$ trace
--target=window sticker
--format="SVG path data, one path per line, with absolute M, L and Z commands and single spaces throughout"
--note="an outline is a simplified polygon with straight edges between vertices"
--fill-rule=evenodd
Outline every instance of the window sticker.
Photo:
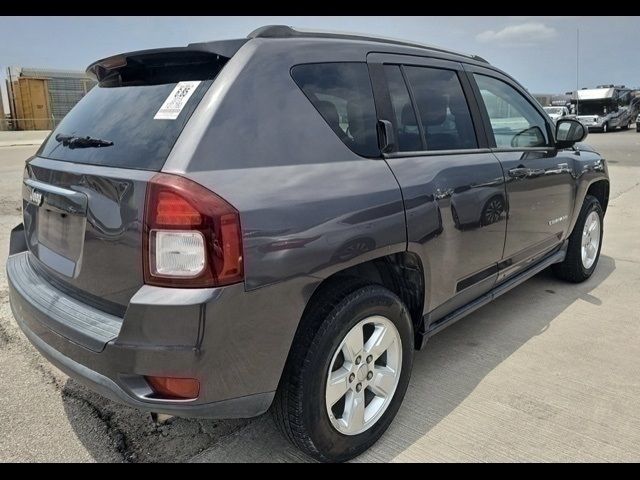
M 179 115 L 182 110 L 195 90 L 201 82 L 199 81 L 184 81 L 178 83 L 164 102 L 154 117 L 157 120 L 175 120 Z

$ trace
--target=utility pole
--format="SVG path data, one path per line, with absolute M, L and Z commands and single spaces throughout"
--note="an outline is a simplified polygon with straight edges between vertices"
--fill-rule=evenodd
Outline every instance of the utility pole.
M 577 31 L 576 52 L 576 116 L 579 115 L 579 93 L 578 93 L 580 88 L 579 85 L 579 36 L 579 27 L 577 27 Z

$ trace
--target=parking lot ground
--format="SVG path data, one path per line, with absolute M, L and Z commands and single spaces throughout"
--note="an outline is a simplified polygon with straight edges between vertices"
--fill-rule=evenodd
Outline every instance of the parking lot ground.
M 592 279 L 580 285 L 564 284 L 545 271 L 432 338 L 424 351 L 416 354 L 411 382 L 398 416 L 382 439 L 357 461 L 640 461 L 640 240 L 640 134 L 630 131 L 590 135 L 587 140 L 609 160 L 612 185 L 601 260 Z M 44 361 L 23 337 L 10 313 L 4 269 L 9 229 L 19 222 L 22 161 L 36 149 L 32 147 L 2 147 L 0 155 L 0 363 L 0 461 L 261 461 L 280 462 L 309 460 L 280 437 L 268 416 L 248 421 L 217 421 L 174 419 L 160 428 L 151 423 L 148 415 L 107 401 L 78 385 Z

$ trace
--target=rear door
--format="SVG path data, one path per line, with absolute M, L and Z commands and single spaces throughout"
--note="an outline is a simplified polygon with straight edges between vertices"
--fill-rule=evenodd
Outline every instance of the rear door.
M 122 67 L 112 72 L 87 94 L 61 122 L 26 166 L 23 183 L 23 216 L 31 264 L 48 281 L 69 294 L 110 313 L 122 315 L 131 297 L 143 283 L 142 264 L 142 226 L 147 182 L 161 169 L 174 143 L 225 61 L 214 55 L 202 53 L 173 55 L 156 52 L 152 55 L 130 56 Z
M 502 165 L 505 173 L 508 208 L 507 233 L 499 280 L 523 269 L 559 245 L 566 236 L 574 205 L 575 183 L 572 173 L 575 155 L 574 150 L 557 150 L 554 145 L 553 123 L 548 122 L 540 107 L 514 82 L 495 71 L 478 67 L 468 67 L 472 84 L 476 90 L 482 112 L 486 120 L 488 135 L 493 152 Z
M 492 288 L 496 280 L 497 264 L 502 257 L 505 235 L 506 204 L 504 178 L 500 163 L 487 147 L 486 138 L 478 117 L 478 111 L 461 64 L 440 59 L 384 54 L 369 54 L 368 60 L 374 86 L 379 118 L 392 123 L 396 144 L 395 149 L 385 156 L 401 187 L 406 211 L 409 250 L 420 256 L 427 276 L 425 312 L 437 310 L 433 317 L 439 317 L 479 296 Z

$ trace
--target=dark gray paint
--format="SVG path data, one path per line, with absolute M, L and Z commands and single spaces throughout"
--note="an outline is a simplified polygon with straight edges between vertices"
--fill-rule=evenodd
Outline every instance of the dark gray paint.
M 277 386 L 298 324 L 309 298 L 325 278 L 348 267 L 397 252 L 411 251 L 420 258 L 424 272 L 425 293 L 424 312 L 433 323 L 494 289 L 508 265 L 529 264 L 554 246 L 539 246 L 526 258 L 504 258 L 505 240 L 510 245 L 506 210 L 492 222 L 483 221 L 483 207 L 490 200 L 510 192 L 502 170 L 516 156 L 526 154 L 532 163 L 571 156 L 570 172 L 544 176 L 529 184 L 537 201 L 545 190 L 559 188 L 559 197 L 569 187 L 575 192 L 570 221 L 554 242 L 558 248 L 575 222 L 589 183 L 607 178 L 606 167 L 596 152 L 546 152 L 539 161 L 540 152 L 495 152 L 488 148 L 465 152 L 420 153 L 373 159 L 359 158 L 341 142 L 289 76 L 289 69 L 297 63 L 351 61 L 365 62 L 369 53 L 422 56 L 441 62 L 454 62 L 466 68 L 489 67 L 484 63 L 446 52 L 357 40 L 256 38 L 245 43 L 226 65 L 193 114 L 167 160 L 163 172 L 183 174 L 219 194 L 240 211 L 243 233 L 246 282 L 218 289 L 176 289 L 142 286 L 141 231 L 145 186 L 152 173 L 66 163 L 34 158 L 29 163 L 28 178 L 79 192 L 87 197 L 87 220 L 81 257 L 75 260 L 73 277 L 35 260 L 54 287 L 102 309 L 117 306 L 123 319 L 121 333 L 98 354 L 69 341 L 29 313 L 29 300 L 14 286 L 15 276 L 10 274 L 11 302 L 16 317 L 34 343 L 58 363 L 76 366 L 67 370 L 95 385 L 95 378 L 101 378 L 99 390 L 127 392 L 114 396 L 131 404 L 158 411 L 203 414 L 211 403 L 255 395 L 270 399 Z M 202 381 L 201 397 L 188 405 L 148 399 L 140 385 L 141 375 L 194 376 Z M 510 189 L 514 196 L 510 216 L 517 234 L 531 215 L 538 215 L 534 202 L 527 206 L 517 189 Z M 11 261 L 22 244 L 12 234 Z M 37 258 L 37 244 L 30 242 L 28 256 Z M 513 252 L 522 251 L 514 235 Z M 236 412 L 262 411 L 256 406 Z M 33 239 L 32 225 L 26 235 Z
M 481 220 L 483 207 L 492 197 L 504 198 L 504 184 L 500 162 L 490 153 L 472 153 L 391 158 L 387 161 L 395 173 L 402 188 L 406 207 L 409 250 L 418 254 L 429 279 L 425 284 L 425 313 L 436 308 L 456 295 L 457 284 L 463 279 L 498 263 L 502 258 L 506 224 L 506 211 L 497 222 L 484 225 Z M 487 282 L 475 288 L 474 295 L 478 296 L 491 288 L 495 279 L 495 274 Z
M 106 343 L 118 337 L 122 324 L 122 319 L 92 307 L 73 298 L 56 289 L 33 269 L 29 261 L 30 254 L 24 252 L 17 255 L 12 256 L 7 263 L 7 274 L 12 280 L 12 284 L 22 298 L 32 307 L 29 313 L 49 328 L 56 331 L 69 340 L 95 352 L 100 352 L 105 348 Z M 22 310 L 18 316 L 23 316 Z
M 92 390 L 114 401 L 139 409 L 152 412 L 187 417 L 224 419 L 233 418 L 248 418 L 260 415 L 267 411 L 273 400 L 275 392 L 260 393 L 216 402 L 198 404 L 177 401 L 161 404 L 143 396 L 149 393 L 147 386 L 140 389 L 139 385 L 125 389 L 112 379 L 95 371 L 65 355 L 59 350 L 54 347 L 55 343 L 45 335 L 37 334 L 30 329 L 28 325 L 17 320 L 25 335 L 45 358 L 62 371 Z
M 26 170 L 27 178 L 23 187 L 23 199 L 25 231 L 34 263 L 55 280 L 66 291 L 92 305 L 121 316 L 125 311 L 130 299 L 143 284 L 141 251 L 142 231 L 142 218 L 147 181 L 153 176 L 153 172 L 85 165 L 45 159 L 36 157 L 29 161 Z M 43 194 L 43 205 L 39 208 L 29 202 L 29 196 L 34 187 L 33 180 L 75 192 L 73 198 L 81 197 L 83 208 L 74 213 L 70 211 L 68 205 L 61 209 L 61 199 L 66 197 L 50 189 L 35 188 Z M 52 231 L 47 235 L 40 231 L 38 226 L 45 214 L 50 217 Z

